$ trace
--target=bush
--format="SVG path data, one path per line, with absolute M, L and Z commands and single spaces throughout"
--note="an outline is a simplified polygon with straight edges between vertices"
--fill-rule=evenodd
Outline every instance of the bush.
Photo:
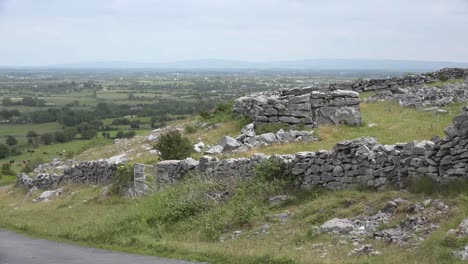
M 140 120 L 133 120 L 135 121 L 131 121 L 130 126 L 130 128 L 135 129 L 139 129 L 140 127 Z
M 121 130 L 116 133 L 116 137 L 114 138 L 120 139 L 125 138 L 130 139 L 128 138 L 132 138 L 136 135 L 135 131 L 131 131 L 125 132 Z
M 196 132 L 198 130 L 197 127 L 191 125 L 187 125 L 185 128 L 185 133 L 192 134 Z
M 134 174 L 134 170 L 133 165 L 125 163 L 121 163 L 123 164 L 118 164 L 116 170 L 114 179 L 112 184 L 110 188 L 110 193 L 115 194 L 119 194 L 126 188 L 127 188 L 133 184 Z
M 193 150 L 192 144 L 187 138 L 183 137 L 181 133 L 174 130 L 162 135 L 161 136 L 158 142 L 154 147 L 161 152 L 160 157 L 164 160 L 179 160 L 184 159 L 188 157 L 192 154 Z
M 60 142 L 58 143 L 63 143 L 68 141 L 68 139 L 66 135 L 63 131 L 57 131 L 54 133 L 54 137 L 55 141 Z
M 51 133 L 45 133 L 40 136 L 41 141 L 46 145 L 49 145 L 53 143 L 54 137 Z
M 9 163 L 5 163 L 3 164 L 2 164 L 0 172 L 0 177 L 3 176 L 10 176 L 14 175 L 14 173 L 11 168 L 11 164 Z
M 286 179 L 290 179 L 291 175 L 286 166 L 282 161 L 278 159 L 273 157 L 266 160 L 262 162 L 254 167 L 254 172 L 256 177 L 262 180 L 271 181 L 277 179 L 285 180 Z
M 18 142 L 16 138 L 12 136 L 7 136 L 6 141 L 5 143 L 9 146 L 11 147 L 15 145 L 17 145 Z
M 449 80 L 449 79 L 446 75 L 442 75 L 439 77 L 440 81 L 444 82 Z
M 209 210 L 215 207 L 217 201 L 209 197 L 210 193 L 224 192 L 225 186 L 216 180 L 210 179 L 202 179 L 196 176 L 193 176 L 181 184 L 168 188 L 158 197 L 159 201 L 159 209 L 155 220 L 165 223 L 172 223 L 191 218 Z
M 42 158 L 38 158 L 36 159 L 31 161 L 25 164 L 22 169 L 22 172 L 26 173 L 30 173 L 31 172 L 41 164 L 43 163 L 43 162 Z
M 8 157 L 10 154 L 10 150 L 8 146 L 9 145 L 3 144 L 0 143 L 0 159 L 2 159 Z
M 82 140 L 83 139 L 91 139 L 97 136 L 97 131 L 93 129 L 88 129 L 90 130 L 83 130 L 81 133 Z

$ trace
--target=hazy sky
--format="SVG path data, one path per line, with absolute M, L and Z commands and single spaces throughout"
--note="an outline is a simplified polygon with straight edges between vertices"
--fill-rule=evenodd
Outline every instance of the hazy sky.
M 0 0 L 0 65 L 43 65 L 72 62 L 120 60 L 124 61 L 157 62 L 210 58 L 264 61 L 294 59 L 341 58 L 397 59 L 438 60 L 468 62 L 468 0 L 265 0 Z

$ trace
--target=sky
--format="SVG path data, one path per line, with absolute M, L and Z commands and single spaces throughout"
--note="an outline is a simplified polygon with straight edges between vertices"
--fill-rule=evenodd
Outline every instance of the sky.
M 280 0 L 81 0 L 77 1 L 57 0 L 0 0 L 0 65 L 19 66 L 34 66 L 66 63 L 106 61 L 161 62 L 214 58 L 253 61 L 265 61 L 339 58 L 360 59 L 393 59 L 468 62 L 468 0 Z

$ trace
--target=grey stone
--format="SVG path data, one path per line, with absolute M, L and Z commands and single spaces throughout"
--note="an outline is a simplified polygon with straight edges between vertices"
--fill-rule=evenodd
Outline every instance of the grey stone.
M 240 147 L 241 147 L 241 144 L 235 139 L 229 136 L 225 136 L 220 140 L 220 144 L 223 148 L 223 151 L 231 151 Z

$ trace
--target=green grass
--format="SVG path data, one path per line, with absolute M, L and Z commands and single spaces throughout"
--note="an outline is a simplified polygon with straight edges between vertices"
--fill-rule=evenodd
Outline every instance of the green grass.
M 24 151 L 21 155 L 13 156 L 4 159 L 0 159 L 0 164 L 8 162 L 13 159 L 15 162 L 12 167 L 12 170 L 16 173 L 20 172 L 23 166 L 22 161 L 27 160 L 33 160 L 40 159 L 46 162 L 59 157 L 58 153 L 62 153 L 64 159 L 67 154 L 72 156 L 77 155 L 90 148 L 97 148 L 104 145 L 112 144 L 112 140 L 107 140 L 100 138 L 97 138 L 89 140 L 75 140 L 68 142 L 64 143 L 60 143 L 49 145 L 41 145 L 34 149 L 34 153 Z
M 0 124 L 0 142 L 3 143 L 7 135 L 10 135 L 16 137 L 20 145 L 26 144 L 27 140 L 26 135 L 28 131 L 34 131 L 39 134 L 55 132 L 56 131 L 62 130 L 61 125 L 54 122 L 55 123 L 32 124 Z
M 247 152 L 238 153 L 234 156 L 249 156 L 256 153 L 275 154 L 291 154 L 302 151 L 308 151 L 329 150 L 338 142 L 357 138 L 363 136 L 372 136 L 377 138 L 378 142 L 384 144 L 393 144 L 399 142 L 409 142 L 415 140 L 429 140 L 435 136 L 444 136 L 443 130 L 451 124 L 453 117 L 459 114 L 461 110 L 462 104 L 454 104 L 441 108 L 449 110 L 449 114 L 437 115 L 432 112 L 426 112 L 419 109 L 400 107 L 397 103 L 389 102 L 376 102 L 374 103 L 361 103 L 361 111 L 363 123 L 361 126 L 325 126 L 314 129 L 319 135 L 321 140 L 307 143 L 302 142 L 296 143 L 272 145 L 251 150 Z M 378 124 L 373 127 L 368 127 L 368 124 Z
M 4 186 L 13 184 L 16 180 L 16 177 L 14 176 L 1 176 L 0 174 L 0 186 Z
M 374 241 L 367 241 L 375 244 L 376 249 L 382 251 L 382 255 L 375 257 L 348 257 L 347 252 L 354 248 L 350 243 L 342 245 L 338 242 L 342 238 L 321 234 L 313 234 L 310 228 L 334 217 L 355 217 L 362 213 L 374 213 L 383 208 L 388 200 L 398 197 L 414 202 L 426 199 L 425 195 L 389 190 L 381 192 L 352 190 L 334 191 L 304 191 L 287 188 L 281 181 L 271 182 L 245 181 L 227 182 L 195 177 L 168 188 L 157 194 L 137 199 L 129 199 L 113 196 L 105 198 L 100 196 L 101 187 L 65 186 L 63 196 L 45 204 L 34 204 L 30 201 L 33 197 L 24 199 L 25 193 L 19 189 L 7 195 L 7 190 L 0 190 L 0 227 L 14 230 L 34 236 L 135 253 L 187 259 L 215 263 L 410 263 L 460 263 L 450 255 L 454 245 L 449 248 L 445 234 L 448 229 L 456 227 L 461 220 L 468 215 L 468 197 L 466 192 L 450 197 L 441 197 L 450 207 L 449 213 L 439 216 L 440 228 L 416 249 L 387 245 Z M 279 207 L 271 207 L 264 201 L 267 196 L 285 194 L 297 196 L 293 202 Z M 289 211 L 293 216 L 283 224 L 277 221 L 269 221 L 266 215 Z M 230 193 L 225 200 L 213 200 L 204 194 L 218 192 L 226 190 Z M 321 252 L 313 246 L 317 243 L 331 243 L 327 255 L 320 259 Z M 221 235 L 229 236 L 236 230 L 243 230 L 238 238 L 219 242 L 217 238 Z M 257 229 L 268 221 L 271 228 L 268 234 L 255 235 Z
M 455 79 L 444 81 L 440 81 L 432 83 L 428 83 L 425 85 L 433 87 L 438 86 L 440 86 L 448 84 L 454 84 L 463 83 L 464 81 L 464 79 L 462 78 L 460 79 Z

